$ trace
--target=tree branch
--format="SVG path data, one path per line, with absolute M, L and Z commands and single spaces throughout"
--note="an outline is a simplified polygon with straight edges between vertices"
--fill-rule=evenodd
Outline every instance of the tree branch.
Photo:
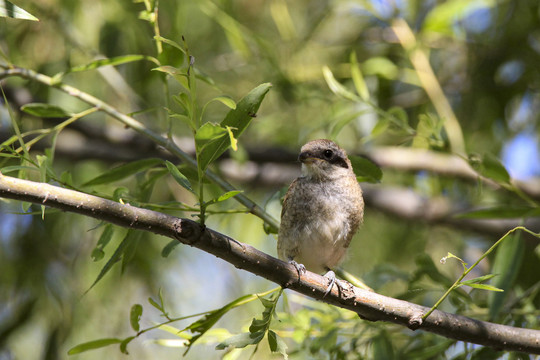
M 295 267 L 258 250 L 208 228 L 203 228 L 197 223 L 191 220 L 179 218 L 153 211 L 122 204 L 83 193 L 54 186 L 6 176 L 0 174 L 0 197 L 26 201 L 88 216 L 128 228 L 148 231 L 174 239 L 212 254 L 240 268 L 308 296 L 357 313 L 361 318 L 372 321 L 384 321 L 402 325 L 414 330 L 420 329 L 454 339 L 492 347 L 498 350 L 517 351 L 540 354 L 540 331 L 518 328 L 481 321 L 458 315 L 454 315 L 437 310 L 422 322 L 421 317 L 430 309 L 408 302 L 391 298 L 354 287 L 348 283 L 340 293 L 336 288 L 327 296 L 323 298 L 327 285 L 327 279 L 319 275 L 308 272 L 299 279 Z

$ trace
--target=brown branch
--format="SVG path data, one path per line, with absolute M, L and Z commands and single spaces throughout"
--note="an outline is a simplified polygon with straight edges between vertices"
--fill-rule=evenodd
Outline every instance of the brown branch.
M 540 354 L 540 331 L 536 330 L 517 328 L 477 320 L 436 310 L 422 323 L 422 315 L 430 309 L 415 304 L 381 295 L 347 285 L 341 293 L 335 288 L 328 296 L 323 298 L 327 285 L 326 278 L 316 274 L 308 272 L 299 279 L 296 269 L 292 266 L 254 248 L 208 228 L 203 228 L 197 223 L 191 220 L 178 218 L 157 212 L 122 204 L 90 195 L 42 183 L 38 183 L 6 176 L 0 174 L 0 197 L 32 202 L 88 216 L 121 226 L 150 232 L 169 237 L 212 254 L 240 268 L 287 287 L 305 295 L 355 312 L 362 318 L 372 321 L 384 321 L 402 325 L 414 330 L 420 329 L 438 334 L 449 338 L 492 347 L 498 350 L 517 351 Z

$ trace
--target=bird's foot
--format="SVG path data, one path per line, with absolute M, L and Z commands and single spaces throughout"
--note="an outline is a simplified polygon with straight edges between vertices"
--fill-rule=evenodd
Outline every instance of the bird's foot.
M 306 270 L 305 266 L 302 264 L 300 264 L 293 260 L 291 260 L 290 259 L 289 264 L 293 265 L 296 269 L 298 273 L 299 281 L 301 276 L 301 275 L 305 274 Z
M 331 270 L 328 271 L 328 272 L 323 275 L 323 276 L 329 280 L 329 284 L 327 289 L 323 296 L 323 298 L 325 297 L 332 291 L 334 284 L 338 287 L 338 291 L 341 292 L 343 290 L 339 281 L 336 277 L 335 273 Z

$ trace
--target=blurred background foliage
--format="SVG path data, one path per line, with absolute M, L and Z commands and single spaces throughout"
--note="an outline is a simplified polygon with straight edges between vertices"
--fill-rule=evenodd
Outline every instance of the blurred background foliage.
M 365 223 L 354 242 L 343 268 L 361 277 L 379 293 L 431 306 L 461 273 L 458 261 L 439 262 L 449 251 L 471 264 L 511 227 L 525 222 L 538 233 L 538 218 L 500 211 L 527 207 L 538 215 L 540 164 L 538 118 L 540 102 L 540 4 L 537 0 L 505 1 L 266 0 L 160 1 L 157 13 L 153 1 L 107 0 L 22 0 L 15 2 L 41 21 L 0 20 L 0 46 L 6 62 L 52 76 L 65 71 L 63 81 L 133 115 L 154 131 L 171 134 L 183 150 L 193 151 L 192 133 L 186 123 L 167 116 L 182 111 L 170 98 L 185 90 L 148 60 L 68 74 L 68 70 L 96 59 L 135 54 L 157 57 L 161 64 L 180 67 L 187 62 L 185 55 L 167 44 L 156 45 L 156 15 L 160 35 L 188 47 L 201 80 L 196 83 L 199 106 L 224 93 L 237 100 L 263 81 L 274 84 L 251 125 L 239 140 L 239 149 L 214 167 L 278 219 L 280 194 L 299 172 L 294 156 L 302 144 L 314 138 L 332 137 L 352 154 L 369 156 L 383 167 L 384 177 L 379 184 L 365 184 L 367 204 Z M 130 233 L 132 248 L 98 284 L 86 293 L 128 230 L 115 227 L 107 246 L 95 247 L 106 227 L 95 220 L 47 209 L 44 222 L 39 207 L 1 201 L 0 212 L 0 359 L 64 359 L 69 348 L 92 339 L 130 336 L 130 306 L 139 302 L 145 308 L 141 322 L 146 328 L 164 319 L 147 302 L 161 291 L 168 313 L 178 317 L 215 309 L 243 295 L 270 290 L 274 285 L 195 249 L 179 246 L 166 258 L 160 253 L 169 240 L 145 233 Z M 286 340 L 291 358 L 338 359 L 375 358 L 498 358 L 501 354 L 421 332 L 414 333 L 388 324 L 368 324 L 354 315 L 288 292 L 278 308 L 280 323 L 274 321 L 275 331 Z M 122 197 L 143 205 L 162 206 L 174 200 L 193 207 L 197 199 L 158 169 L 143 171 L 116 182 L 83 188 L 82 184 L 116 165 L 164 154 L 150 142 L 109 117 L 96 112 L 63 129 L 57 141 L 53 167 L 56 174 L 69 173 L 76 187 L 110 198 Z M 520 327 L 539 328 L 540 252 L 537 239 L 518 235 L 508 239 L 475 270 L 475 276 L 498 273 L 492 284 L 506 290 L 502 294 L 460 287 L 441 309 Z M 497 156 L 525 192 L 465 179 L 446 171 L 400 167 L 401 157 L 378 162 L 379 149 L 421 149 L 478 160 L 486 168 L 485 154 Z M 1 84 L 22 131 L 49 128 L 57 123 L 16 112 L 20 106 L 30 102 L 52 103 L 72 112 L 83 111 L 87 105 L 46 85 L 10 77 Z M 263 222 L 229 199 L 215 208 L 233 213 L 210 215 L 208 226 L 275 256 L 275 236 L 264 233 Z M 188 353 L 187 358 L 248 358 L 253 349 L 222 352 L 213 348 L 230 333 L 242 332 L 264 310 L 257 301 L 231 311 Z M 179 337 L 156 329 L 131 342 L 128 351 L 139 360 L 181 355 L 177 342 L 157 341 Z M 432 97 L 422 78 L 429 69 L 414 68 L 417 49 L 426 56 L 445 95 Z M 463 135 L 464 149 L 454 148 L 448 118 L 436 106 L 446 100 L 452 107 Z M 70 357 L 74 359 L 125 358 L 117 349 L 106 347 Z M 457 219 L 453 214 L 483 207 L 499 209 L 487 219 Z M 409 49 L 395 32 L 398 19 L 404 19 L 413 32 L 415 43 Z M 215 101 L 207 109 L 204 120 L 220 122 L 229 110 Z M 2 141 L 12 136 L 11 118 L 4 103 L 0 121 Z M 253 358 L 270 358 L 270 351 L 262 345 Z M 191 213 L 175 210 L 174 205 L 163 211 L 188 218 Z M 35 145 L 34 156 L 51 144 Z M 218 187 L 208 184 L 210 194 L 220 195 Z M 2 162 L 3 169 L 17 163 L 8 159 Z M 173 325 L 180 329 L 189 324 L 189 319 Z M 404 152 L 403 164 L 416 154 Z M 391 206 L 382 206 L 384 194 Z

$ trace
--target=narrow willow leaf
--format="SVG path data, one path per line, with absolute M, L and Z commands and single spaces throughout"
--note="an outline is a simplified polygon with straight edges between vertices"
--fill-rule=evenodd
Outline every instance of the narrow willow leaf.
M 284 359 L 288 359 L 287 350 L 287 346 L 281 337 L 271 330 L 269 330 L 268 333 L 268 340 L 270 349 L 272 352 L 276 352 L 281 354 L 284 358 Z
M 249 125 L 251 121 L 256 115 L 262 101 L 272 85 L 268 83 L 264 83 L 255 88 L 239 101 L 235 109 L 230 110 L 220 125 L 224 129 L 230 127 L 235 138 L 238 139 L 239 137 Z M 211 163 L 227 150 L 230 145 L 230 137 L 222 136 L 206 146 L 199 155 L 200 162 L 199 168 L 203 170 Z
M 171 66 L 160 66 L 156 68 L 151 69 L 153 70 L 151 71 L 157 71 L 165 73 L 175 77 L 179 75 L 185 75 L 181 70 L 175 67 Z
M 139 331 L 140 327 L 139 322 L 143 312 L 143 308 L 141 304 L 136 304 L 132 306 L 130 313 L 130 323 L 132 328 L 137 332 Z
M 221 95 L 223 96 L 216 97 L 210 100 L 207 104 L 207 105 L 211 102 L 218 101 L 216 102 L 220 102 L 229 108 L 234 110 L 235 108 L 236 110 L 236 102 L 231 98 L 225 95 Z
M 78 72 L 91 70 L 99 68 L 105 66 L 115 66 L 128 63 L 133 62 L 144 60 L 149 60 L 155 63 L 158 61 L 151 57 L 143 55 L 124 55 L 110 58 L 100 59 L 94 60 L 87 64 L 74 67 L 68 70 L 68 72 Z
M 324 66 L 322 70 L 323 70 L 323 75 L 327 84 L 332 92 L 337 95 L 349 100 L 354 101 L 359 101 L 360 99 L 359 97 L 347 89 L 340 83 L 336 80 L 332 72 L 328 66 Z
M 361 99 L 365 101 L 368 101 L 370 97 L 369 91 L 357 60 L 356 52 L 352 51 L 350 56 L 351 70 L 351 76 L 357 92 Z
M 243 348 L 250 345 L 258 344 L 264 337 L 265 332 L 260 332 L 254 333 L 248 332 L 232 336 L 227 339 L 216 345 L 216 350 L 221 350 L 225 349 L 229 347 L 239 348 Z
M 481 174 L 497 182 L 501 183 L 510 184 L 510 177 L 506 169 L 498 159 L 493 155 L 488 153 L 484 155 L 481 163 L 480 170 Z
M 161 254 L 161 256 L 165 258 L 169 256 L 170 254 L 180 243 L 178 240 L 172 240 L 162 249 Z
M 188 342 L 186 351 L 184 355 L 188 352 L 192 345 L 202 336 L 219 320 L 227 313 L 232 309 L 240 305 L 245 303 L 248 299 L 252 299 L 254 296 L 253 294 L 249 294 L 236 299 L 219 309 L 213 311 L 207 314 L 184 329 L 185 330 L 190 330 L 194 334 L 192 338 Z
M 244 191 L 242 190 L 231 190 L 233 191 L 229 191 L 223 194 L 218 197 L 208 201 L 206 204 L 209 205 L 224 201 L 235 196 L 240 193 Z
M 39 21 L 39 19 L 35 17 L 23 9 L 15 5 L 7 0 L 0 0 L 0 17 L 4 17 L 16 19 L 35 21 Z
M 351 155 L 349 158 L 353 167 L 354 172 L 357 177 L 359 181 L 363 181 L 371 183 L 380 183 L 383 175 L 382 171 L 377 165 L 367 158 L 356 156 Z
M 129 236 L 129 232 L 119 245 L 111 257 L 103 267 L 95 280 L 85 293 L 89 292 L 93 288 L 109 271 L 114 265 L 116 263 L 120 261 L 125 251 L 128 246 L 130 241 Z
M 497 247 L 492 269 L 491 270 L 493 273 L 500 274 L 490 282 L 493 286 L 504 290 L 508 290 L 512 289 L 518 278 L 523 268 L 523 261 L 526 255 L 526 248 L 525 241 L 520 233 L 514 233 L 510 235 Z M 487 301 L 489 312 L 490 320 L 495 321 L 505 306 L 505 302 L 509 294 L 509 290 L 502 293 L 489 293 Z
M 520 218 L 540 216 L 540 208 L 536 207 L 520 207 L 502 206 L 492 208 L 476 210 L 456 215 L 457 218 L 478 219 L 491 219 Z
M 73 355 L 81 353 L 87 351 L 104 347 L 115 344 L 119 344 L 124 340 L 116 338 L 105 338 L 101 339 L 95 340 L 77 345 L 68 351 L 68 355 Z
M 42 103 L 30 103 L 22 106 L 21 110 L 26 113 L 34 116 L 48 118 L 57 118 L 70 117 L 73 115 L 60 107 L 53 105 Z
M 504 290 L 487 284 L 474 284 L 476 283 L 466 284 L 462 283 L 462 285 L 465 285 L 470 287 L 473 288 L 484 290 L 499 292 L 504 292 Z
M 173 164 L 169 161 L 166 161 L 166 166 L 169 172 L 173 177 L 176 181 L 179 184 L 186 189 L 195 194 L 195 193 L 190 182 L 186 176 L 182 174 L 178 168 Z
M 104 257 L 105 254 L 104 249 L 110 241 L 114 233 L 114 228 L 112 224 L 107 224 L 100 237 L 96 245 L 91 254 L 92 259 L 95 263 L 96 262 L 100 260 Z
M 169 45 L 179 50 L 184 54 L 186 54 L 186 52 L 184 48 L 177 43 L 169 39 L 165 38 L 161 36 L 154 36 L 154 39 L 160 41 Z
M 131 162 L 114 168 L 98 176 L 83 184 L 82 186 L 92 186 L 106 184 L 117 181 L 121 180 L 127 177 L 137 173 L 148 169 L 162 163 L 162 159 L 151 158 L 145 159 Z
M 127 350 L 127 346 L 135 337 L 134 335 L 123 340 L 120 344 L 120 351 L 125 354 L 129 354 Z
M 463 281 L 461 281 L 461 284 L 466 285 L 468 285 L 482 283 L 498 275 L 494 274 L 489 274 L 487 275 L 486 275 Z

